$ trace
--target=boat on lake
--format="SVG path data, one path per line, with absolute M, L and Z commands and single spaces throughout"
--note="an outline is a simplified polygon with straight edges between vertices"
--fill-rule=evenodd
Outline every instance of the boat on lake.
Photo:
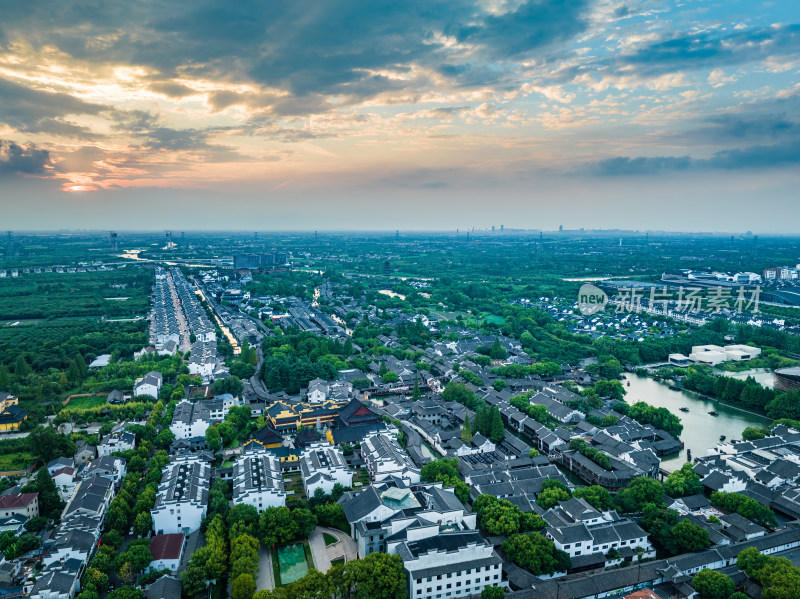
M 712 410 L 707 413 L 713 416 L 718 416 L 718 412 Z
M 683 412 L 689 412 L 689 408 L 685 407 L 682 407 L 678 409 Z

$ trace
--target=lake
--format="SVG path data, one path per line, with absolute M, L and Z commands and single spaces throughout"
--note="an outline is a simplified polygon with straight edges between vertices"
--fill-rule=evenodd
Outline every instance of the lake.
M 708 456 L 708 449 L 713 448 L 719 441 L 720 435 L 725 435 L 727 439 L 740 439 L 743 429 L 749 426 L 764 426 L 771 421 L 767 418 L 744 412 L 711 400 L 707 400 L 686 392 L 672 390 L 664 384 L 644 376 L 629 373 L 624 375 L 625 379 L 624 383 L 627 393 L 625 399 L 630 404 L 643 401 L 656 407 L 664 407 L 679 416 L 684 427 L 681 439 L 686 446 L 680 453 L 662 457 L 662 468 L 668 471 L 678 469 L 686 460 L 686 449 L 690 449 L 693 457 Z M 688 407 L 689 413 L 678 411 L 682 407 Z M 707 413 L 712 410 L 717 411 L 718 417 Z

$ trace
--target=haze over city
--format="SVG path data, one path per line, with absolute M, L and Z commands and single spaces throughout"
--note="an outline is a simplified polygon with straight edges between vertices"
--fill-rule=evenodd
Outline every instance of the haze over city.
M 4 229 L 325 229 L 450 230 L 501 225 L 524 228 L 609 228 L 788 233 L 796 220 L 800 154 L 800 16 L 796 2 L 603 0 L 495 0 L 279 3 L 228 2 L 134 3 L 111 0 L 100 2 L 24 3 L 3 1 L 0 28 L 0 190 Z

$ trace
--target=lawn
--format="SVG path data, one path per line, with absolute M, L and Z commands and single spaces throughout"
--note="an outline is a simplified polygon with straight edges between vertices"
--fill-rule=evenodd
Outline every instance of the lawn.
M 31 465 L 34 460 L 33 456 L 27 452 L 17 452 L 0 455 L 0 471 L 6 471 L 25 470 Z
M 323 531 L 323 536 L 326 547 L 334 544 L 338 542 L 338 539 L 334 536 L 328 533 L 324 532 Z
M 65 406 L 71 409 L 89 409 L 101 406 L 107 403 L 105 396 L 98 396 L 88 395 L 86 396 L 73 397 Z

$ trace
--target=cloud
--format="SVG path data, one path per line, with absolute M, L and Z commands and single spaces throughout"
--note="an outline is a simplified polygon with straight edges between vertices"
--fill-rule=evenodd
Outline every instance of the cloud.
M 408 73 L 411 64 L 435 69 L 444 64 L 454 65 L 448 76 L 457 84 L 474 69 L 501 79 L 504 75 L 503 63 L 527 58 L 556 41 L 564 41 L 586 29 L 587 0 L 523 0 L 514 3 L 515 9 L 505 13 L 487 12 L 483 0 L 346 0 L 314 3 L 211 0 L 165 4 L 152 1 L 92 0 L 82 3 L 29 3 L 23 11 L 17 6 L 4 12 L 0 35 L 37 47 L 52 46 L 74 58 L 102 64 L 126 64 L 148 67 L 159 80 L 150 89 L 175 98 L 190 94 L 189 88 L 170 79 L 182 76 L 255 83 L 289 92 L 292 96 L 341 95 L 353 98 L 369 98 L 391 89 L 414 87 L 418 82 L 411 78 L 388 77 L 387 73 Z M 317 101 L 316 109 L 331 109 Z M 292 113 L 282 106 L 282 114 Z
M 31 133 L 45 133 L 88 138 L 93 136 L 87 129 L 64 120 L 65 115 L 95 115 L 108 109 L 106 106 L 85 102 L 68 94 L 42 91 L 36 90 L 12 81 L 0 78 L 0 97 L 3 101 L 0 110 L 0 121 L 20 131 Z
M 800 140 L 766 146 L 761 145 L 738 149 L 718 151 L 709 158 L 692 158 L 688 156 L 676 157 L 667 156 L 653 157 L 616 157 L 604 160 L 588 165 L 588 170 L 591 174 L 603 176 L 625 176 L 650 175 L 668 172 L 709 169 L 734 170 L 751 170 L 770 169 L 800 164 Z
M 44 149 L 39 149 L 32 145 L 28 145 L 24 147 L 12 141 L 6 140 L 0 140 L 0 176 L 20 174 L 41 174 L 45 172 L 47 166 L 51 164 L 49 151 Z
M 800 51 L 800 24 L 752 27 L 731 31 L 720 31 L 708 29 L 690 33 L 663 35 L 658 41 L 639 44 L 630 50 L 619 54 L 612 60 L 609 66 L 619 73 L 632 74 L 645 77 L 652 77 L 684 70 L 717 69 L 721 66 L 743 64 L 763 60 L 770 56 L 795 54 Z
M 633 158 L 620 156 L 600 161 L 590 166 L 590 171 L 597 175 L 610 176 L 642 175 L 653 174 L 666 170 L 685 170 L 691 166 L 693 160 L 687 156 L 679 157 L 641 157 Z

